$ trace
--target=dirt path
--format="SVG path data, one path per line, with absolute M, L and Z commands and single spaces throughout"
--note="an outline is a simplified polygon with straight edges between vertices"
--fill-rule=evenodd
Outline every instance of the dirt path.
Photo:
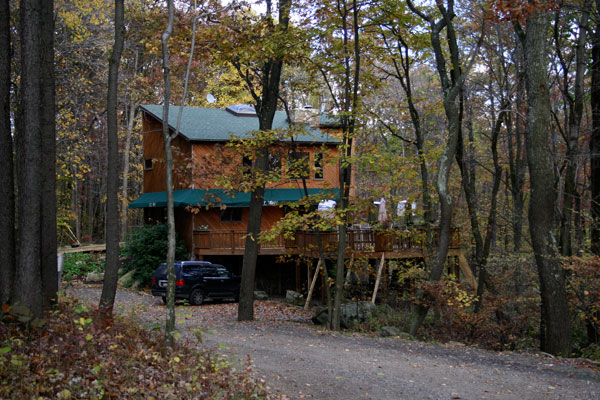
M 203 333 L 203 344 L 232 359 L 246 360 L 249 354 L 257 375 L 265 380 L 270 392 L 279 393 L 293 399 L 310 398 L 327 400 L 369 399 L 600 399 L 600 373 L 584 368 L 578 368 L 576 363 L 523 354 L 497 353 L 464 347 L 455 347 L 406 341 L 394 338 L 372 338 L 359 335 L 335 334 L 319 330 L 307 322 L 308 315 L 299 310 L 272 302 L 257 302 L 256 313 L 257 321 L 246 323 L 236 323 L 237 304 L 226 303 L 180 308 L 178 328 L 184 337 L 193 338 L 193 331 L 200 326 L 213 331 Z M 159 300 L 147 295 L 121 290 L 117 294 L 117 309 L 125 313 L 132 312 L 147 324 L 164 324 L 164 307 Z M 100 294 L 100 288 L 77 286 L 67 290 L 72 294 L 96 305 Z

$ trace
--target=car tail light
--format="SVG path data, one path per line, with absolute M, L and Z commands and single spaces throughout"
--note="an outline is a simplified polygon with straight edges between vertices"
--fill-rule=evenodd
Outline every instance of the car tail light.
M 176 286 L 179 287 L 185 286 L 185 282 L 184 279 L 179 279 L 177 280 L 176 281 Z
M 157 283 L 156 278 L 152 278 L 151 282 L 153 286 L 156 286 Z

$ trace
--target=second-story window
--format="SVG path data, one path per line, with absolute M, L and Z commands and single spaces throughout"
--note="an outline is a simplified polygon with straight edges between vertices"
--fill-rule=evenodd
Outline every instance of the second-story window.
M 280 171 L 281 169 L 281 157 L 279 154 L 269 153 L 268 156 L 268 170 L 271 171 Z
M 309 162 L 309 152 L 291 152 L 288 159 L 288 173 L 290 178 L 295 179 L 301 179 L 303 178 L 307 179 L 310 177 Z
M 253 163 L 251 159 L 249 157 L 245 156 L 244 156 L 242 160 L 243 172 L 245 175 L 249 175 L 252 168 Z
M 323 180 L 324 178 L 324 157 L 323 153 L 319 152 L 318 153 L 314 153 L 314 179 L 317 180 Z

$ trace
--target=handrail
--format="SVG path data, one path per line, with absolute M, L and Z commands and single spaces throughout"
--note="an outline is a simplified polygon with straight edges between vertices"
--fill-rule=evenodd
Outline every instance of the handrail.
M 349 249 L 362 252 L 401 251 L 410 250 L 425 250 L 425 229 L 421 227 L 404 227 L 400 229 L 375 230 L 371 229 L 348 229 L 346 240 Z M 245 244 L 246 231 L 236 230 L 203 230 L 193 232 L 194 240 L 194 250 L 199 249 L 227 250 L 233 253 L 237 250 L 243 251 Z M 304 230 L 298 230 L 294 239 L 285 239 L 280 235 L 270 242 L 261 244 L 261 248 L 268 249 L 310 250 L 315 251 L 318 247 L 316 231 Z M 320 231 L 323 248 L 327 252 L 336 250 L 338 241 L 338 231 Z M 455 227 L 451 232 L 449 248 L 460 248 L 460 231 Z M 436 247 L 439 243 L 439 230 L 435 229 L 432 232 L 432 245 Z

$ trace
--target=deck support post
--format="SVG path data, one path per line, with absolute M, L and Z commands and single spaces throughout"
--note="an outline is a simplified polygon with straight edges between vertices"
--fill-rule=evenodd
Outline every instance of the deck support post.
M 308 311 L 313 292 L 316 282 L 320 269 L 322 260 L 319 258 L 314 274 L 313 278 L 310 284 L 310 288 L 309 289 L 304 307 L 304 311 Z M 310 275 L 309 278 L 310 280 Z
M 376 279 L 374 290 L 372 298 L 372 304 L 375 304 L 376 298 L 377 293 L 381 278 L 382 271 L 385 263 L 385 252 L 383 252 L 382 255 L 379 266 Z

